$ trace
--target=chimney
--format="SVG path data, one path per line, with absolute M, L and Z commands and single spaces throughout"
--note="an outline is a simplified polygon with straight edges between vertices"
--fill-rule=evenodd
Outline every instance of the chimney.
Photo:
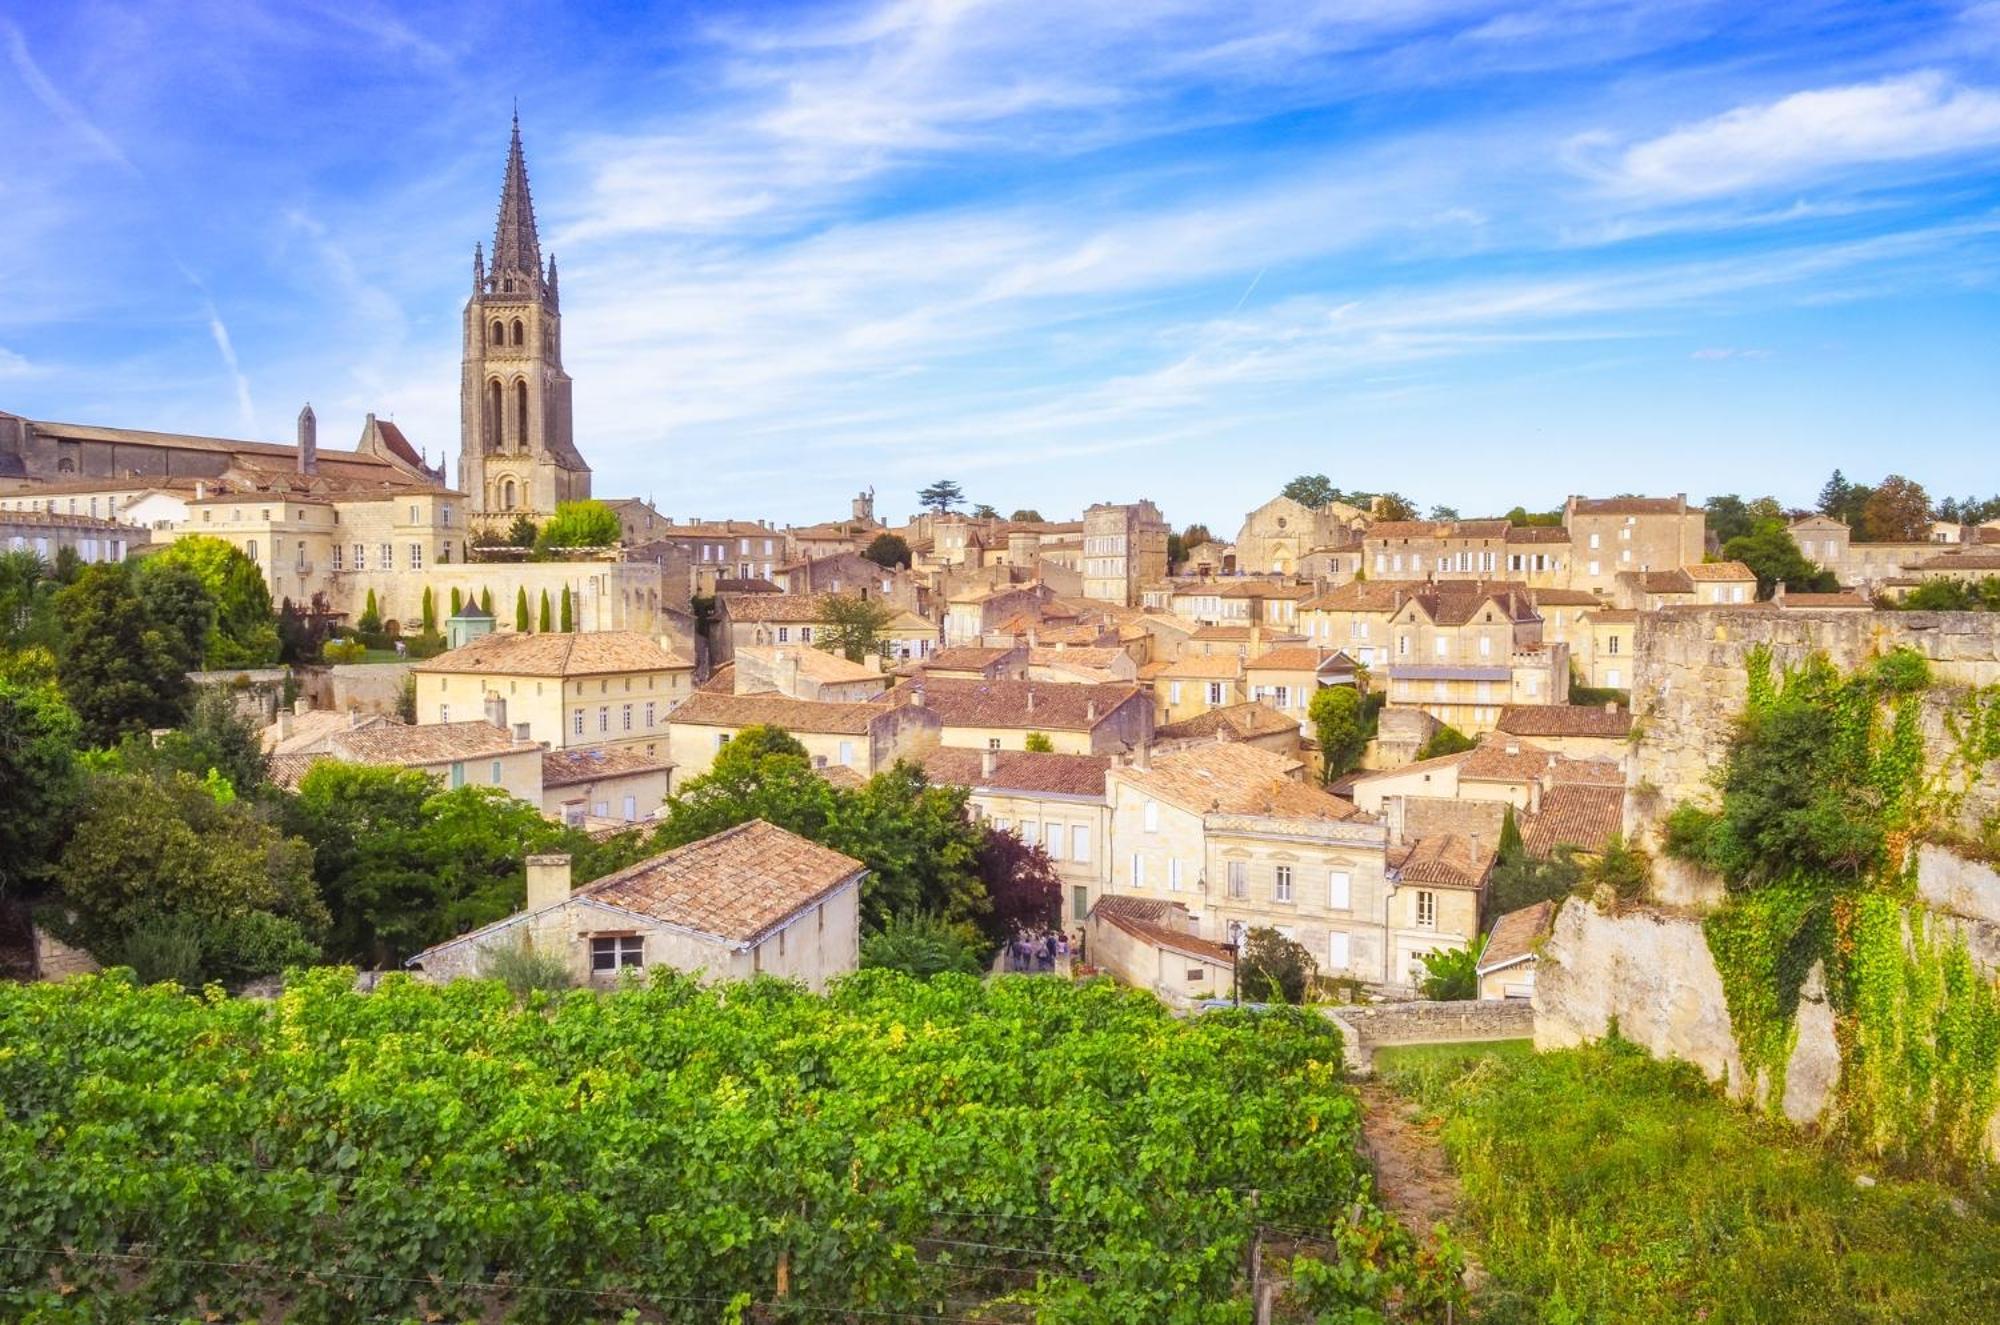
M 1035 710 L 1035 693 L 1030 685 L 1026 692 L 1026 711 L 1032 714 Z
M 362 712 L 356 707 L 350 707 L 348 711 L 349 725 L 351 729 L 359 728 L 362 724 Z
M 913 707 L 921 708 L 925 706 L 925 692 L 922 684 L 918 683 L 911 687 L 909 702 Z
M 571 856 L 565 853 L 552 853 L 526 856 L 526 909 L 532 911 L 564 901 L 571 893 Z
M 1607 715 L 1615 715 L 1619 707 L 1615 700 L 1607 700 L 1604 705 L 1604 709 Z
M 276 723 L 278 730 L 278 737 L 281 741 L 291 738 L 294 733 L 294 711 L 287 709 L 281 709 L 276 716 Z
M 507 704 L 505 697 L 496 692 L 488 692 L 484 700 L 484 711 L 487 722 L 503 732 L 508 731 Z
M 1384 817 L 1387 824 L 1388 840 L 1391 845 L 1401 845 L 1405 838 L 1406 808 L 1404 798 L 1400 796 L 1386 797 L 1383 803 Z
M 1087 722 L 1096 723 L 1098 715 L 1098 708 L 1096 700 L 1093 698 L 1087 700 L 1086 709 L 1086 718 Z
M 991 779 L 997 771 L 997 751 L 989 747 L 981 750 L 980 769 L 982 779 Z
M 1539 814 L 1543 790 L 1542 779 L 1538 777 L 1530 781 L 1529 788 L 1529 800 L 1528 811 L 1531 815 Z
M 1509 756 L 1516 756 L 1520 754 L 1520 747 L 1518 741 L 1510 739 L 1505 744 L 1505 753 Z
M 297 452 L 297 472 L 302 475 L 316 474 L 316 417 L 308 402 L 298 416 L 296 428 Z M 373 414 L 368 416 L 372 431 Z
M 296 714 L 304 714 L 311 711 L 311 702 L 303 695 L 294 700 L 292 711 Z
M 195 483 L 195 498 L 198 502 L 206 498 L 206 485 L 205 481 L 197 479 Z
M 1143 770 L 1150 769 L 1150 744 L 1141 740 L 1134 748 L 1132 752 L 1132 763 L 1134 767 Z

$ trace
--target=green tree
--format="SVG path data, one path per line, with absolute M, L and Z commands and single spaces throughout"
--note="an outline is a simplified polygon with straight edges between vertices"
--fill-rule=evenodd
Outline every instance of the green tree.
M 1024 739 L 1024 749 L 1029 752 L 1040 753 L 1054 753 L 1054 747 L 1052 739 L 1045 733 L 1038 731 L 1030 731 Z
M 553 628 L 551 599 L 547 589 L 543 588 L 540 593 L 538 621 L 537 630 L 541 633 L 550 633 Z
M 572 633 L 575 629 L 573 600 L 570 586 L 566 583 L 561 589 L 559 614 L 560 632 L 565 633 Z
M 1940 579 L 1926 581 L 1908 592 L 1896 605 L 1899 609 L 1930 611 L 2000 611 L 2000 577 L 1989 576 L 1975 582 Z
M 232 691 L 210 685 L 199 690 L 190 703 L 187 718 L 180 726 L 155 740 L 150 733 L 129 735 L 118 749 L 118 763 L 126 769 L 160 775 L 179 771 L 204 780 L 212 773 L 226 782 L 237 795 L 255 796 L 268 785 L 269 756 L 263 750 L 261 725 L 238 705 Z
M 1636 845 L 1628 843 L 1621 835 L 1616 835 L 1582 866 L 1584 883 L 1608 887 L 1623 901 L 1638 901 L 1644 898 L 1649 887 L 1651 863 L 1648 853 Z
M 1527 853 L 1512 804 L 1504 812 L 1495 865 L 1489 879 L 1486 912 L 1493 919 L 1543 900 L 1558 900 L 1573 891 L 1581 878 L 1581 869 L 1575 860 L 1576 848 L 1570 845 L 1558 845 L 1546 860 Z
M 880 600 L 848 595 L 827 595 L 822 600 L 823 624 L 815 639 L 816 645 L 822 650 L 839 654 L 851 662 L 860 662 L 879 653 L 886 628 L 894 618 L 894 611 Z
M 1025 523 L 1044 523 L 1044 517 L 1039 511 L 1031 508 L 1021 508 L 1014 511 L 1009 518 L 1010 522 Z
M 30 549 L 0 551 L 0 648 L 10 651 L 38 647 L 55 651 L 62 633 L 54 611 L 54 599 L 61 586 L 56 579 L 52 568 Z
M 531 627 L 529 602 L 524 585 L 517 589 L 517 598 L 515 614 L 515 623 L 516 631 L 520 633 L 527 633 Z
M 493 611 L 492 597 L 490 587 L 483 587 L 480 594 L 480 603 L 482 610 L 490 616 Z
M 657 833 L 656 844 L 661 850 L 686 844 L 754 819 L 761 819 L 814 840 L 825 840 L 836 809 L 833 787 L 811 768 L 804 747 L 782 728 L 755 726 L 743 728 L 718 752 L 708 772 L 689 779 L 668 802 L 666 818 Z
M 1891 475 L 1871 491 L 1862 510 L 1861 532 L 1869 542 L 1921 542 L 1929 540 L 1932 517 L 1930 500 L 1923 486 L 1899 475 Z
M 1838 579 L 1832 572 L 1823 570 L 1806 559 L 1782 519 L 1765 519 L 1758 522 L 1752 532 L 1734 537 L 1724 544 L 1722 552 L 1725 559 L 1741 561 L 1757 576 L 1759 600 L 1771 598 L 1780 584 L 1790 590 L 1802 592 L 1832 591 L 1839 588 Z
M 986 944 L 969 925 L 946 923 L 935 916 L 917 915 L 890 918 L 878 932 L 870 934 L 862 940 L 860 958 L 862 967 L 896 970 L 919 979 L 950 973 L 977 977 L 984 973 Z
M 964 501 L 962 490 L 957 482 L 949 480 L 939 480 L 920 490 L 918 494 L 920 504 L 941 516 Z
M 1353 770 L 1358 764 L 1372 734 L 1366 704 L 1356 688 L 1351 686 L 1324 687 L 1313 694 L 1308 706 L 1308 717 L 1314 727 L 1323 763 L 1322 778 L 1329 782 Z
M 877 929 L 891 916 L 927 912 L 949 921 L 984 925 L 992 907 L 977 869 L 984 834 L 969 818 L 966 788 L 930 785 L 916 765 L 902 762 L 876 775 L 860 790 L 845 794 L 825 843 L 863 861 L 872 872 L 864 887 L 863 918 Z
M 1442 949 L 1423 954 L 1421 958 L 1426 973 L 1419 982 L 1419 992 L 1424 999 L 1443 1001 L 1460 1001 L 1476 999 L 1478 995 L 1476 966 L 1480 949 L 1485 945 L 1482 937 L 1470 947 Z
M 211 669 L 242 668 L 270 665 L 280 657 L 277 618 L 261 567 L 235 546 L 219 538 L 192 535 L 179 539 L 142 561 L 138 572 L 141 581 L 169 566 L 182 566 L 196 574 L 213 606 L 213 620 L 204 647 L 204 665 Z
M 988 503 L 980 503 L 973 508 L 972 518 L 982 520 L 994 520 L 998 519 L 997 509 Z
M 1181 533 L 1170 531 L 1167 538 L 1167 554 L 1169 567 L 1176 567 L 1184 564 L 1187 559 L 1187 546 Z
M 1819 494 L 1817 508 L 1820 513 L 1831 517 L 1840 518 L 1847 512 L 1855 486 L 1848 481 L 1840 469 L 1836 468 Z
M 1450 724 L 1440 726 L 1417 752 L 1417 759 L 1422 760 L 1463 752 L 1474 748 L 1476 742 Z
M 885 532 L 876 536 L 862 553 L 863 557 L 885 568 L 908 568 L 912 563 L 912 555 L 907 541 L 899 535 Z
M 426 635 L 435 632 L 437 625 L 434 596 L 432 588 L 427 585 L 423 591 L 421 603 L 421 629 Z
M 1373 512 L 1377 518 L 1386 521 L 1408 521 L 1417 519 L 1418 513 L 1416 505 L 1408 498 L 1400 494 L 1392 492 L 1379 495 L 1373 498 Z
M 1203 523 L 1190 523 L 1181 533 L 1182 541 L 1184 548 L 1191 551 L 1204 543 L 1215 541 L 1208 527 Z
M 197 945 L 190 977 L 235 983 L 315 960 L 327 916 L 311 880 L 312 851 L 303 841 L 283 835 L 251 802 L 217 794 L 210 784 L 182 772 L 159 777 L 114 773 L 91 778 L 76 828 L 57 865 L 63 901 L 57 928 L 103 963 L 124 961 L 129 944 L 166 927 Z
M 1523 506 L 1518 505 L 1507 512 L 1506 518 L 1514 527 L 1555 527 L 1562 525 L 1562 512 L 1558 510 L 1550 512 L 1530 512 Z
M 1273 929 L 1260 927 L 1249 930 L 1237 958 L 1237 983 L 1240 996 L 1247 1001 L 1302 1005 L 1310 992 L 1317 973 L 1317 965 L 1309 950 Z
M 1458 507 L 1442 504 L 1434 504 L 1429 511 L 1427 518 L 1433 521 L 1444 522 L 1453 522 L 1462 519 Z
M 510 526 L 505 540 L 514 547 L 529 548 L 535 546 L 538 540 L 538 529 L 533 519 L 524 513 L 515 517 Z
M 0 677 L 0 807 L 0 899 L 19 896 L 38 887 L 47 876 L 53 857 L 64 837 L 80 788 L 74 750 L 82 726 L 53 684 L 25 685 Z
M 199 667 L 211 620 L 209 602 L 195 575 L 184 566 L 166 567 L 147 577 L 149 596 L 141 597 L 129 567 L 121 562 L 92 564 L 56 596 L 56 609 L 64 630 L 59 667 L 62 688 L 81 722 L 84 739 L 97 746 L 112 746 L 129 733 L 173 725 L 180 719 L 191 685 L 186 673 Z
M 1738 493 L 1712 495 L 1704 505 L 1706 527 L 1719 546 L 1750 533 L 1755 525 L 1747 505 Z
M 383 631 L 383 623 L 375 590 L 371 587 L 367 590 L 363 612 L 357 622 L 357 630 L 364 637 L 381 635 Z
M 459 587 L 453 586 L 451 590 L 450 608 L 452 616 L 457 616 L 461 613 L 463 606 L 463 596 Z
M 533 545 L 543 552 L 560 548 L 592 548 L 613 546 L 619 543 L 622 531 L 616 513 L 604 502 L 593 500 L 559 502 L 554 513 L 533 539 Z
M 1281 490 L 1281 495 L 1309 508 L 1317 510 L 1329 505 L 1337 498 L 1337 490 L 1326 475 L 1322 474 L 1299 475 L 1286 483 Z

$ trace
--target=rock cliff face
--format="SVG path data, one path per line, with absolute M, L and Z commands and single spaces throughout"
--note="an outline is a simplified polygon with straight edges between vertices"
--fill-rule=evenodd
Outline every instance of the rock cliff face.
M 1643 910 L 1608 916 L 1583 899 L 1573 897 L 1561 907 L 1537 967 L 1534 999 L 1536 1048 L 1564 1048 L 1605 1036 L 1615 1020 L 1619 1034 L 1655 1054 L 1688 1060 L 1741 1096 L 1745 1075 L 1731 1028 L 1722 982 L 1698 920 Z
M 1766 646 L 1778 668 L 1796 666 L 1819 652 L 1845 672 L 1897 647 L 1910 647 L 1930 661 L 1939 690 L 1931 698 L 1926 724 L 1934 751 L 1948 748 L 1944 718 L 1963 688 L 2000 682 L 2000 614 L 1976 613 L 1774 611 L 1767 608 L 1701 608 L 1641 614 L 1637 629 L 1632 704 L 1642 735 L 1631 763 L 1627 835 L 1644 835 L 1654 820 L 1680 803 L 1707 797 L 1710 776 L 1727 746 L 1747 699 L 1747 660 L 1753 647 Z M 2000 805 L 2000 771 L 1991 768 L 1964 808 L 1962 819 L 1967 826 Z

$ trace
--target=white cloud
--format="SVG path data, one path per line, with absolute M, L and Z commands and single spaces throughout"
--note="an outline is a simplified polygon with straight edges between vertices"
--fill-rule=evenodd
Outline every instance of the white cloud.
M 1956 85 L 1938 72 L 1922 71 L 1876 82 L 1802 91 L 1765 104 L 1744 106 L 1623 149 L 1601 172 L 1606 182 L 1622 193 L 1665 199 L 1687 199 L 1797 183 L 1850 167 L 1919 160 L 2000 146 L 2000 91 Z M 1602 144 L 1600 139 L 1578 144 L 1587 153 Z
M 0 345 L 0 380 L 14 380 L 26 378 L 34 374 L 38 370 L 25 357 Z

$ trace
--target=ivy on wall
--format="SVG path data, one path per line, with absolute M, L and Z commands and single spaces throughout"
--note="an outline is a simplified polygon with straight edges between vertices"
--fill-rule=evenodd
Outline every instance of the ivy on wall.
M 1797 1037 L 1794 1018 L 1802 986 L 1815 963 L 1823 963 L 1843 1065 L 1834 1118 L 1845 1136 L 1875 1155 L 1954 1168 L 1976 1157 L 2000 1094 L 2000 988 L 1979 974 L 1960 935 L 1914 905 L 1916 844 L 1951 820 L 2000 746 L 2000 686 L 1969 694 L 1950 714 L 1948 749 L 1935 761 L 1926 755 L 1922 710 L 1933 683 L 1927 662 L 1912 650 L 1898 649 L 1845 676 L 1820 655 L 1781 673 L 1761 647 L 1748 656 L 1748 703 L 1716 780 L 1717 807 L 1680 806 L 1666 824 L 1666 851 L 1720 873 L 1728 898 L 1705 923 L 1745 1070 L 1764 1078 L 1764 1102 L 1776 1108 Z

